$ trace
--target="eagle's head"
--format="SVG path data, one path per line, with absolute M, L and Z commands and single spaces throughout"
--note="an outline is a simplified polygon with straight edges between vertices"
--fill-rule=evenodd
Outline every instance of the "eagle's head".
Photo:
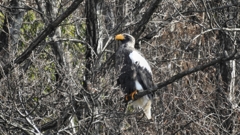
M 123 34 L 119 34 L 115 36 L 115 40 L 117 40 L 121 41 L 122 45 L 127 45 L 129 47 L 133 47 L 134 48 L 135 43 L 135 39 L 132 35 L 125 33 L 121 33 Z

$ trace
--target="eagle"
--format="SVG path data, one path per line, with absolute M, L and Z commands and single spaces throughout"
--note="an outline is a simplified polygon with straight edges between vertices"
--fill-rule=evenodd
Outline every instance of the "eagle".
M 153 80 L 153 76 L 151 68 L 149 64 L 141 52 L 134 48 L 135 42 L 135 38 L 131 35 L 126 33 L 122 33 L 115 36 L 115 40 L 117 40 L 121 42 L 121 44 L 118 49 L 115 55 L 116 57 L 116 68 L 119 73 L 120 73 L 117 80 L 117 84 L 120 85 L 121 88 L 126 96 L 125 95 L 125 100 L 130 101 L 128 100 L 133 100 L 132 104 L 133 106 L 141 108 L 145 114 L 148 119 L 151 119 L 151 107 L 153 95 L 152 94 L 146 95 L 136 100 L 134 100 L 134 95 L 141 91 L 148 90 L 155 88 L 155 86 Z M 128 98 L 130 97 L 131 99 Z

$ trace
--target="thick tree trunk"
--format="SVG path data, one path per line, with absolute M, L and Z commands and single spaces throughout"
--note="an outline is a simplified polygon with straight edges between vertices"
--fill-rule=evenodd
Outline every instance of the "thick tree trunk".
M 225 130 L 222 130 L 222 134 L 226 134 L 226 130 L 228 134 L 229 133 L 232 133 L 233 126 L 233 122 L 231 114 L 232 114 L 232 108 L 231 104 L 228 99 L 229 89 L 231 79 L 230 81 L 230 79 L 231 71 L 229 67 L 229 62 L 221 62 L 218 69 L 220 73 L 219 79 L 220 79 L 218 87 L 216 93 L 216 100 L 215 104 L 217 109 L 215 110 L 218 112 L 215 112 L 219 115 L 220 121 L 218 122 L 222 123 L 223 129 Z M 219 33 L 220 43 L 223 48 L 223 54 L 227 55 L 225 54 L 230 50 L 226 47 L 228 46 L 228 47 L 232 45 L 232 43 L 228 36 L 223 32 L 221 32 Z
M 58 85 L 61 85 L 63 79 L 65 74 L 63 69 L 65 69 L 65 63 L 63 49 L 61 42 L 58 41 L 61 36 L 61 31 L 60 27 L 57 27 L 49 36 L 49 37 L 52 42 L 50 42 L 50 44 L 51 46 L 56 59 L 56 70 L 55 74 L 56 80 Z M 51 23 L 57 16 L 58 12 L 58 7 L 60 3 L 60 1 L 56 0 L 47 0 L 46 3 L 46 12 L 48 16 L 49 23 Z
M 85 53 L 86 63 L 86 67 L 84 75 L 84 80 L 83 85 L 85 89 L 87 89 L 88 81 L 90 81 L 92 72 L 92 68 L 94 65 L 94 60 L 97 56 L 98 40 L 98 28 L 97 11 L 97 6 L 98 2 L 95 0 L 88 0 L 85 5 L 86 21 L 87 26 L 86 33 L 86 39 L 89 44 L 86 48 L 87 48 L 86 52 Z
M 25 0 L 20 0 L 22 1 L 16 0 L 12 0 L 10 3 L 9 9 L 7 13 L 6 11 L 5 18 L 3 26 L 3 29 L 0 34 L 0 59 L 3 64 L 3 65 L 7 63 L 5 62 L 9 62 L 12 60 L 16 57 L 16 51 L 18 47 L 20 30 L 21 27 L 23 22 L 23 19 L 25 11 L 24 6 Z M 11 8 L 13 9 L 10 9 Z

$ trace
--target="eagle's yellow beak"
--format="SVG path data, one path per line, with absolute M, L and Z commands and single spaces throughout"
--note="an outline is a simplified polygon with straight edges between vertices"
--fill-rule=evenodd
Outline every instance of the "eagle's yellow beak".
M 115 36 L 115 40 L 124 40 L 125 39 L 123 34 L 119 34 Z

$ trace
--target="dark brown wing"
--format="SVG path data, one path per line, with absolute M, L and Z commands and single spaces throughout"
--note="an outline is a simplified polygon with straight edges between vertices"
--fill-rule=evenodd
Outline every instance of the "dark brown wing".
M 118 84 L 121 86 L 124 91 L 124 93 L 129 94 L 136 90 L 141 90 L 136 88 L 136 82 L 137 80 L 140 84 L 142 88 L 142 90 L 149 90 L 155 87 L 154 83 L 153 83 L 151 70 L 149 65 L 143 56 L 140 55 L 142 54 L 135 54 L 139 52 L 132 52 L 136 50 L 127 50 L 127 49 L 117 52 L 118 66 L 122 66 L 120 67 L 121 71 L 118 80 Z

